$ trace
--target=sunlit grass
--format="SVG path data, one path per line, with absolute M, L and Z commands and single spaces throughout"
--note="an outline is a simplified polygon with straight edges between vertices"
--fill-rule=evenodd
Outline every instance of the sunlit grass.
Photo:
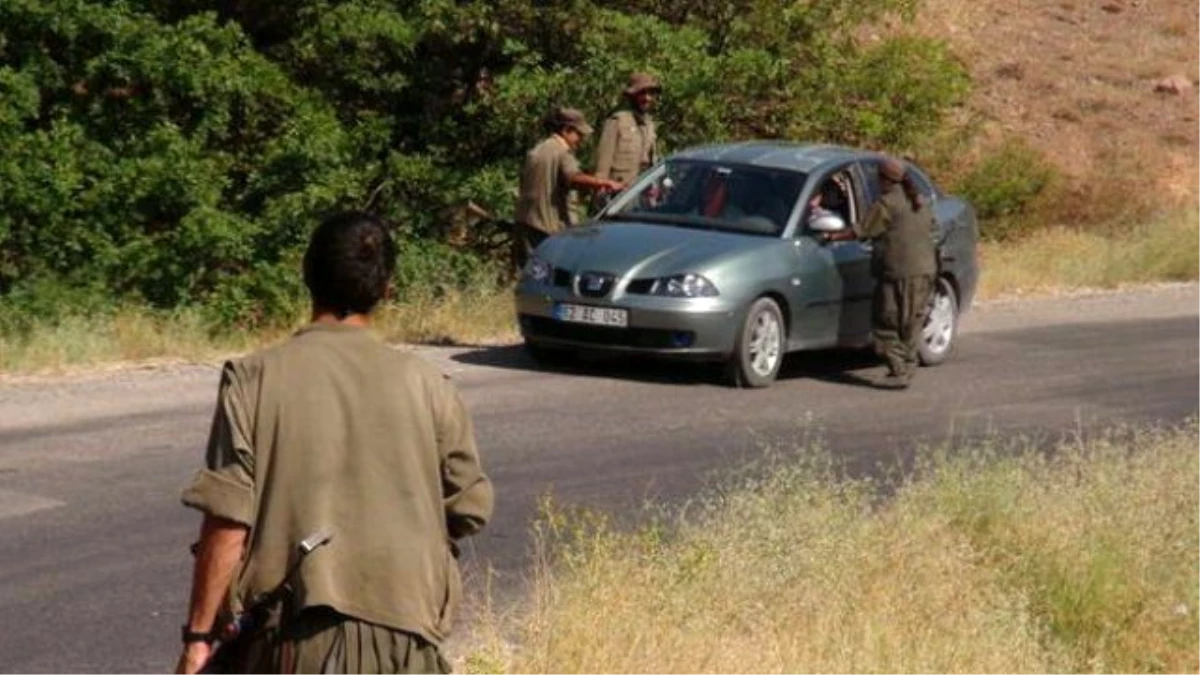
M 456 291 L 438 296 L 428 295 L 415 295 L 401 303 L 390 304 L 379 311 L 376 317 L 376 329 L 390 341 L 408 343 L 462 344 L 471 345 L 515 340 L 517 335 L 512 291 L 507 288 L 489 288 L 475 291 Z
M 1200 215 L 1194 207 L 1164 215 L 1108 235 L 1065 228 L 1037 230 L 1019 241 L 1000 244 L 981 244 L 980 255 L 982 270 L 979 292 L 980 299 L 1044 293 L 1077 288 L 1111 289 L 1129 285 L 1173 281 L 1193 281 L 1200 277 Z
M 111 314 L 91 317 L 69 316 L 54 322 L 39 323 L 26 333 L 0 336 L 0 373 L 51 373 L 104 364 L 161 360 L 205 363 L 280 341 L 308 318 L 297 315 L 290 324 L 246 331 L 213 328 L 198 310 L 161 313 L 135 307 L 119 309 Z M 481 344 L 516 339 L 511 290 L 503 287 L 480 291 L 454 291 L 438 294 L 414 294 L 402 302 L 385 304 L 376 313 L 374 330 L 383 338 L 397 343 Z
M 567 514 L 551 507 L 541 524 L 542 559 L 526 605 L 513 614 L 487 615 L 475 625 L 464 663 L 474 672 L 1192 672 L 1198 671 L 1198 439 L 1195 421 L 1173 430 L 1125 431 L 1062 445 L 1050 456 L 1013 442 L 925 452 L 918 473 L 881 502 L 877 484 L 839 479 L 820 451 L 799 460 L 777 460 L 756 475 L 691 506 L 684 514 L 631 533 L 619 531 L 599 512 Z

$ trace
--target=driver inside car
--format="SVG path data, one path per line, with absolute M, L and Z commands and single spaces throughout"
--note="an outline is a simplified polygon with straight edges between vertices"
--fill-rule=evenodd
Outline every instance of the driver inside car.
M 838 174 L 827 179 L 809 202 L 809 222 L 822 215 L 834 214 L 842 218 L 847 225 L 851 224 L 848 211 L 848 203 L 846 190 L 843 184 L 844 179 L 842 175 Z

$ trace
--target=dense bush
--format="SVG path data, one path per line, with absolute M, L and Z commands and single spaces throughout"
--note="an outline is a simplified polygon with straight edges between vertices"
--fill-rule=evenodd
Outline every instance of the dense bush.
M 1036 227 L 1037 223 L 1026 216 L 1038 199 L 1052 187 L 1058 177 L 1058 172 L 1041 153 L 1020 141 L 1009 141 L 986 157 L 958 181 L 956 189 L 974 205 L 981 222 L 981 236 L 990 240 L 1011 239 Z
M 398 235 L 414 247 L 400 268 L 404 285 L 472 280 L 488 266 L 442 246 L 446 208 L 471 200 L 502 216 L 511 212 L 517 163 L 540 131 L 537 121 L 554 104 L 571 103 L 597 119 L 618 103 L 618 93 L 630 70 L 650 70 L 664 79 L 663 140 L 668 149 L 711 140 L 752 137 L 840 141 L 879 147 L 907 145 L 932 128 L 966 93 L 966 76 L 940 43 L 910 37 L 859 43 L 859 28 L 886 15 L 915 13 L 915 0 L 813 0 L 808 2 L 613 0 L 427 0 L 419 3 L 379 0 L 268 2 L 261 0 L 7 0 L 0 4 L 0 270 L 0 306 L 45 289 L 99 289 L 110 298 L 166 308 L 202 303 L 227 322 L 266 320 L 293 312 L 299 286 L 295 273 L 296 254 L 316 219 L 334 208 L 369 207 L 398 224 Z

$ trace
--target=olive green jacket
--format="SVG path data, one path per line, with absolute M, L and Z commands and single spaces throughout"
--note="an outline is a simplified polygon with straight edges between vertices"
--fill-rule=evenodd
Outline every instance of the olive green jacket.
M 492 486 L 482 470 L 469 416 L 453 385 L 434 367 L 415 356 L 389 348 L 365 329 L 336 324 L 309 324 L 284 344 L 225 364 L 204 467 L 183 494 L 184 504 L 250 527 L 247 552 L 236 581 L 235 598 L 243 603 L 279 584 L 300 540 L 322 529 L 331 532 L 331 543 L 313 552 L 300 569 L 296 608 L 325 605 L 354 618 L 422 636 L 437 645 L 445 639 L 462 588 L 451 542 L 482 529 L 493 509 Z
M 932 207 L 925 205 L 918 211 L 913 210 L 910 202 L 898 185 L 890 188 L 872 205 L 857 232 L 858 238 L 872 241 L 872 269 L 875 276 L 885 279 L 901 279 L 936 274 L 937 266 Z
M 600 178 L 620 181 L 629 184 L 643 171 L 658 161 L 656 122 L 648 115 L 639 116 L 629 109 L 614 112 L 604 123 L 597 148 L 595 175 Z

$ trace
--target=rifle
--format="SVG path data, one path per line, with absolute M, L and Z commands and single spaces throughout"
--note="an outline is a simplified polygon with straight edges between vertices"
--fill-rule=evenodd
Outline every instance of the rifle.
M 225 673 L 238 672 L 238 658 L 252 633 L 267 624 L 272 612 L 290 598 L 293 592 L 293 579 L 301 564 L 313 551 L 330 542 L 333 533 L 321 530 L 301 541 L 297 546 L 298 554 L 277 586 L 253 600 L 238 614 L 229 618 L 218 631 L 212 655 L 200 673 Z

